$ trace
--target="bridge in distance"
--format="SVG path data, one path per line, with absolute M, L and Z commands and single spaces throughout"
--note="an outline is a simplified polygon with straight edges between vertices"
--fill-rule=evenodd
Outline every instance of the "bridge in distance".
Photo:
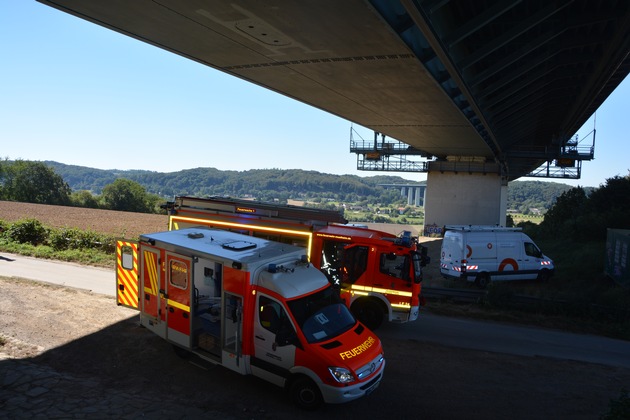
M 356 153 L 358 169 L 428 172 L 425 206 L 425 223 L 441 225 L 449 223 L 500 224 L 505 221 L 506 182 L 525 176 L 580 178 L 581 162 L 594 157 L 594 140 L 576 139 L 574 134 L 630 72 L 630 2 L 622 0 L 591 1 L 505 0 L 456 1 L 446 0 L 317 0 L 293 1 L 133 0 L 38 0 L 43 3 L 311 105 L 374 131 L 374 139 L 350 138 L 351 151 Z

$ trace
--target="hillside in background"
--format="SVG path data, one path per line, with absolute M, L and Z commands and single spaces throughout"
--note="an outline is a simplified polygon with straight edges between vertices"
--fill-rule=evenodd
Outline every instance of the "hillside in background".
M 53 168 L 69 185 L 75 191 L 86 190 L 99 195 L 103 188 L 118 178 L 126 178 L 141 184 L 149 192 L 170 199 L 178 195 L 208 196 L 213 195 L 223 195 L 235 197 L 251 197 L 263 201 L 297 199 L 313 199 L 332 200 L 351 203 L 367 201 L 391 204 L 398 202 L 405 203 L 406 199 L 401 197 L 398 189 L 385 189 L 379 184 L 408 184 L 413 182 L 398 176 L 384 175 L 361 177 L 353 175 L 336 175 L 296 169 L 289 170 L 275 169 L 267 169 L 240 171 L 223 171 L 213 168 L 197 168 L 167 173 L 142 170 L 104 170 L 47 161 L 43 163 Z M 529 213 L 536 209 L 544 213 L 563 192 L 569 190 L 571 186 L 554 182 L 532 181 L 517 181 L 509 183 L 507 208 L 523 213 Z M 420 181 L 421 185 L 427 181 Z
M 138 170 L 103 170 L 46 161 L 45 164 L 53 168 L 69 185 L 75 191 L 86 190 L 99 195 L 103 188 L 118 178 L 126 178 L 141 184 L 150 193 L 157 194 L 167 199 L 179 195 L 207 196 L 214 195 L 223 195 L 237 197 L 251 197 L 264 201 L 278 199 L 283 200 L 320 198 L 348 202 L 357 202 L 369 199 L 384 202 L 392 202 L 400 199 L 400 192 L 397 188 L 387 190 L 378 184 L 410 184 L 415 182 L 396 176 L 382 176 L 362 177 L 351 175 L 339 175 L 327 174 L 314 171 L 271 169 L 240 171 L 223 171 L 213 168 L 197 168 L 167 173 Z M 417 182 L 423 184 L 427 182 Z

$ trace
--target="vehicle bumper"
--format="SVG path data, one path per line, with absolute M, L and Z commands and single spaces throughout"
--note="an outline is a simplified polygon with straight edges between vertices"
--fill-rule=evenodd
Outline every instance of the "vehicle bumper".
M 412 306 L 409 310 L 401 311 L 392 311 L 391 315 L 390 322 L 402 323 L 417 320 L 419 316 L 419 310 L 420 312 L 419 306 Z
M 441 275 L 445 278 L 454 278 L 458 279 L 463 277 L 464 278 L 466 277 L 466 273 L 464 272 L 451 270 L 447 268 L 441 268 L 440 271 Z
M 324 401 L 331 404 L 336 404 L 348 402 L 370 394 L 372 392 L 379 386 L 383 376 L 385 364 L 383 360 L 380 371 L 371 379 L 368 381 L 344 387 L 339 387 L 320 384 L 320 388 Z

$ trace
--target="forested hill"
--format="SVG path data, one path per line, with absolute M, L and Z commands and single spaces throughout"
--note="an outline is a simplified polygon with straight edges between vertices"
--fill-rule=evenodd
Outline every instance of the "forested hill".
M 172 198 L 178 195 L 206 196 L 211 195 L 226 195 L 236 197 L 251 197 L 264 201 L 276 199 L 327 198 L 345 202 L 378 201 L 387 204 L 401 198 L 397 190 L 386 190 L 378 184 L 407 184 L 415 182 L 396 176 L 384 175 L 365 177 L 350 175 L 334 175 L 314 171 L 273 169 L 238 171 L 223 171 L 213 168 L 197 168 L 167 173 L 139 170 L 103 170 L 46 161 L 45 164 L 53 168 L 69 185 L 73 191 L 86 190 L 99 195 L 103 188 L 118 178 L 125 178 L 139 183 L 150 193 L 157 194 L 165 198 Z M 551 182 L 535 181 L 514 181 L 508 185 L 508 208 L 528 213 L 527 209 L 537 208 L 543 211 L 549 208 L 557 197 L 571 188 L 569 185 Z
M 283 200 L 314 197 L 331 198 L 346 202 L 355 202 L 383 196 L 385 190 L 378 184 L 414 184 L 415 182 L 396 176 L 385 175 L 368 177 L 361 177 L 353 175 L 336 175 L 296 169 L 289 170 L 275 169 L 268 169 L 241 171 L 223 171 L 213 168 L 197 168 L 167 173 L 138 170 L 103 170 L 63 164 L 46 160 L 45 164 L 53 168 L 69 185 L 73 191 L 86 190 L 99 195 L 103 188 L 118 178 L 125 178 L 139 183 L 149 192 L 168 198 L 180 195 L 207 196 L 212 195 L 226 195 L 236 197 L 252 197 L 264 201 L 279 199 Z M 399 190 L 391 190 L 385 195 L 399 196 Z

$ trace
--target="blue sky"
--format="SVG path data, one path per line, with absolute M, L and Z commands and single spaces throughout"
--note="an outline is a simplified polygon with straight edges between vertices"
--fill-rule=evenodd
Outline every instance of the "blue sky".
M 139 169 L 167 172 L 199 167 L 213 167 L 223 170 L 241 170 L 270 168 L 314 170 L 327 173 L 366 176 L 390 174 L 413 180 L 425 180 L 426 174 L 356 171 L 356 155 L 349 153 L 350 122 L 178 56 L 30 0 L 0 0 L 0 55 L 4 64 L 0 67 L 0 158 L 57 161 L 62 163 L 105 169 Z M 558 180 L 571 185 L 598 186 L 614 175 L 626 176 L 630 167 L 628 137 L 630 78 L 626 79 L 597 111 L 595 160 L 582 163 L 582 180 Z M 577 134 L 582 138 L 594 129 L 592 117 Z M 355 129 L 366 139 L 372 139 L 371 131 L 355 125 Z

